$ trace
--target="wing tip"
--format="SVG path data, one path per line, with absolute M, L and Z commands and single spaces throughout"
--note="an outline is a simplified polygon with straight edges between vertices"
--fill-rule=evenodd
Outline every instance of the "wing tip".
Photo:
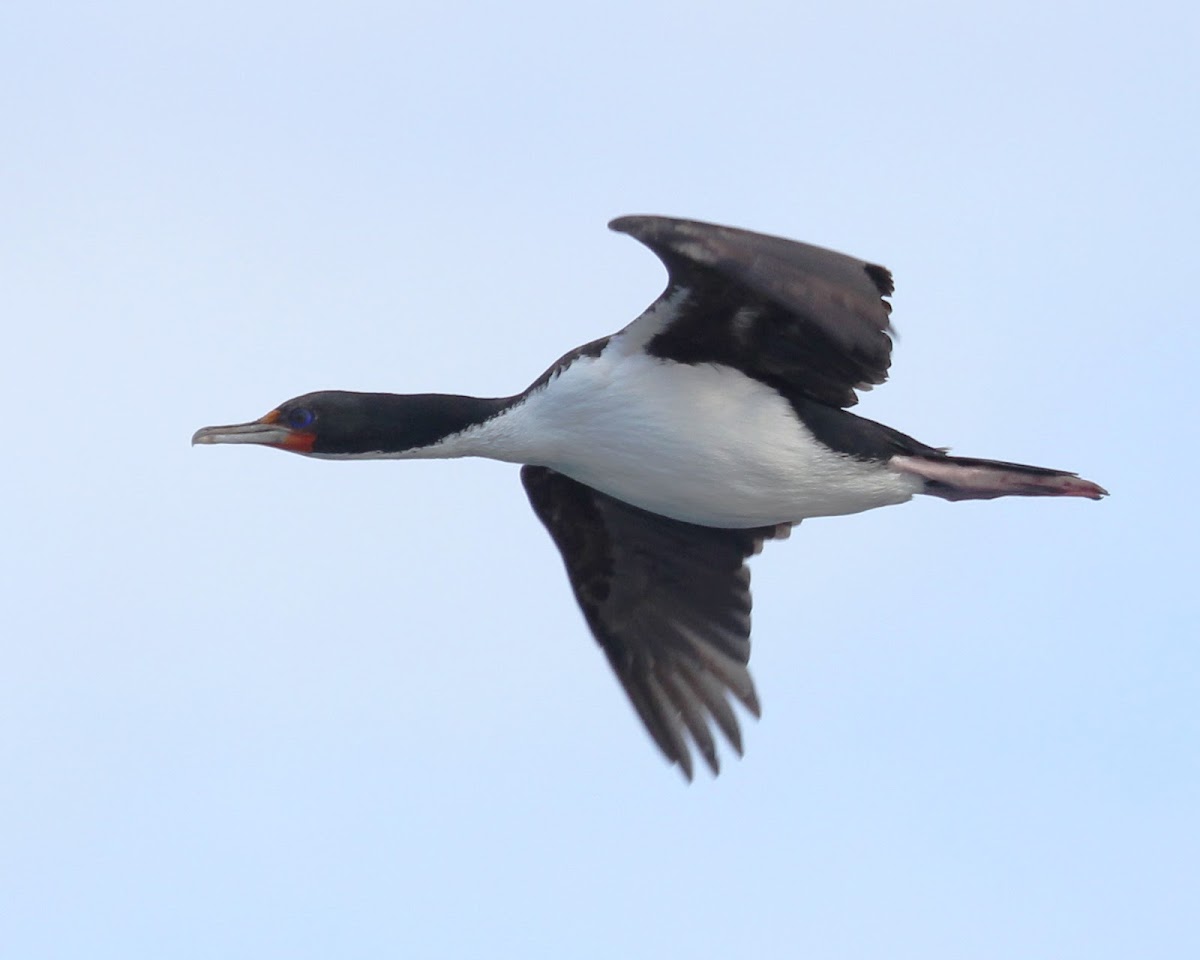
M 680 228 L 692 225 L 693 221 L 657 215 L 637 214 L 620 216 L 611 220 L 607 225 L 610 230 L 627 235 L 654 250 L 656 244 L 670 244 L 680 239 Z
M 624 215 L 611 219 L 607 225 L 610 230 L 622 233 L 631 233 L 655 221 L 666 219 L 659 216 L 643 214 L 634 214 L 632 215 Z
M 882 297 L 892 296 L 895 291 L 894 279 L 890 270 L 880 265 L 868 262 L 864 264 L 864 270 L 879 292 Z
M 608 229 L 616 232 L 627 233 L 631 229 L 636 227 L 636 221 L 643 219 L 640 215 L 623 215 L 610 220 L 607 225 Z

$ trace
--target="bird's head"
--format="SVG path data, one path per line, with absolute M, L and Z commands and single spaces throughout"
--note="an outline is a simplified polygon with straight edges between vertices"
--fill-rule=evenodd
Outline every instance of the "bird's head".
M 340 440 L 344 443 L 346 412 L 351 405 L 339 400 L 339 395 L 331 391 L 308 394 L 288 400 L 258 419 L 247 423 L 204 427 L 194 433 L 192 444 L 255 444 L 305 454 L 319 453 L 328 448 L 335 435 L 341 435 Z
M 503 401 L 435 394 L 407 395 L 337 391 L 320 391 L 290 399 L 258 419 L 248 423 L 200 428 L 192 437 L 192 444 L 255 444 L 318 457 L 385 457 L 424 456 L 445 438 L 485 419 L 496 411 Z

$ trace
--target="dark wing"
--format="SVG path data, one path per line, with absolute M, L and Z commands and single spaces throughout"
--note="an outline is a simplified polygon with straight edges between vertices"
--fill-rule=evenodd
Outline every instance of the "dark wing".
M 720 768 L 709 720 L 713 721 L 740 754 L 743 749 L 738 722 L 726 695 L 730 692 L 757 716 L 760 708 L 747 666 L 750 650 L 750 575 L 744 561 L 769 539 L 788 535 L 790 525 L 740 530 L 708 528 L 673 520 L 635 508 L 545 467 L 524 466 L 520 474 L 531 504 L 561 552 L 574 593 L 588 623 L 647 730 L 669 760 L 679 765 L 690 781 L 693 771 L 688 734 L 715 774 Z
M 819 247 L 717 225 L 652 216 L 626 216 L 610 222 L 610 228 L 633 236 L 657 254 L 669 271 L 668 287 L 662 296 L 623 332 L 653 355 L 688 363 L 716 362 L 732 366 L 755 378 L 833 406 L 846 407 L 858 402 L 854 389 L 884 383 L 891 360 L 890 304 L 882 298 L 893 293 L 892 275 L 885 268 Z

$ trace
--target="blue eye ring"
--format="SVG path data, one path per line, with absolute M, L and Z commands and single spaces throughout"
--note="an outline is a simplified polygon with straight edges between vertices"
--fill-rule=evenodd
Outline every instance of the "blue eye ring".
M 309 409 L 305 407 L 298 407 L 288 412 L 286 416 L 287 425 L 293 429 L 303 429 L 311 425 L 315 419 L 314 413 Z

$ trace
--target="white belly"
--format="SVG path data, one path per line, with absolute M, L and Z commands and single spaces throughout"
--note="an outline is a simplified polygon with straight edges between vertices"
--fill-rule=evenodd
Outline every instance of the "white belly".
M 746 527 L 798 521 L 810 517 L 847 514 L 908 500 L 922 485 L 918 478 L 833 452 L 816 441 L 782 397 L 768 387 L 728 367 L 678 364 L 641 355 L 621 356 L 609 349 L 599 357 L 580 359 L 521 405 L 481 426 L 468 453 L 547 466 L 624 501 L 675 519 L 713 526 Z

